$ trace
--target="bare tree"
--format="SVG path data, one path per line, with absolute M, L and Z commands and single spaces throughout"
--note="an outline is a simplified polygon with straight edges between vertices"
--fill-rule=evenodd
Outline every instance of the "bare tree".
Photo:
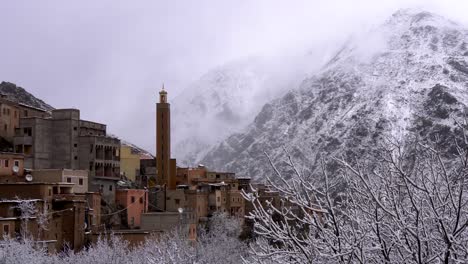
M 263 203 L 256 192 L 244 193 L 245 197 L 253 203 L 254 209 L 249 217 L 255 221 L 254 230 L 258 237 L 257 242 L 251 246 L 257 262 L 298 263 L 450 263 L 465 263 L 468 259 L 468 237 L 466 233 L 468 222 L 468 202 L 466 178 L 468 157 L 466 142 L 453 141 L 453 146 L 448 146 L 435 142 L 420 142 L 416 140 L 404 145 L 398 142 L 390 141 L 369 159 L 351 162 L 343 158 L 334 158 L 329 161 L 339 165 L 338 173 L 331 177 L 327 174 L 326 163 L 322 161 L 320 181 L 313 182 L 298 171 L 289 158 L 289 164 L 295 173 L 290 181 L 278 171 L 270 160 L 280 182 L 268 178 L 269 190 L 280 193 L 281 206 L 274 206 L 270 203 Z

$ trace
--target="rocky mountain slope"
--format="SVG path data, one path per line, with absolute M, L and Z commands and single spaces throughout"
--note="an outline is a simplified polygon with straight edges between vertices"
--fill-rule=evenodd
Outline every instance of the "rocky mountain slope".
M 22 103 L 33 107 L 40 108 L 46 110 L 50 110 L 54 109 L 54 108 L 40 99 L 37 98 L 25 90 L 24 88 L 17 86 L 13 83 L 3 81 L 3 82 L 0 83 L 0 94 L 6 95 L 7 97 L 8 98 L 14 101 Z
M 373 148 L 387 138 L 403 141 L 413 132 L 421 136 L 443 135 L 454 128 L 453 117 L 462 117 L 468 103 L 468 31 L 460 25 L 432 13 L 410 10 L 401 10 L 376 29 L 358 38 L 349 41 L 319 73 L 302 81 L 298 89 L 292 90 L 283 96 L 264 105 L 261 111 L 243 131 L 232 135 L 209 151 L 201 160 L 203 164 L 221 170 L 233 171 L 240 175 L 260 179 L 271 170 L 263 152 L 268 153 L 281 169 L 286 169 L 284 148 L 289 151 L 296 163 L 303 169 L 315 168 L 320 157 L 341 154 L 358 156 Z
M 293 87 L 298 85 L 308 72 L 318 69 L 318 62 L 312 59 L 313 53 L 306 53 L 299 56 L 294 56 L 279 58 L 252 57 L 229 63 L 211 70 L 189 86 L 177 97 L 171 102 L 173 143 L 172 156 L 176 157 L 180 165 L 186 164 L 191 165 L 200 160 L 212 146 L 234 133 L 239 131 L 253 121 L 256 114 L 260 112 L 262 106 L 269 101 L 280 96 Z

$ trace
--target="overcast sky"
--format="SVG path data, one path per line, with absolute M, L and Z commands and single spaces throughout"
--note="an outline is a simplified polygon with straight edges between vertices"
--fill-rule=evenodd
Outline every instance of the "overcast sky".
M 253 55 L 274 56 L 279 54 L 299 52 L 339 41 L 355 31 L 359 31 L 381 22 L 399 8 L 417 7 L 438 13 L 468 25 L 468 0 L 413 0 L 395 1 L 375 0 L 279 1 L 267 0 L 261 1 L 247 0 L 225 1 L 216 0 L 178 1 L 98 1 L 94 0 L 68 1 L 0 1 L 0 80 L 14 82 L 56 108 L 80 108 L 82 118 L 108 124 L 110 132 L 143 146 L 151 151 L 154 145 L 154 117 L 156 96 L 163 82 L 169 92 L 169 99 L 210 69 L 233 60 Z

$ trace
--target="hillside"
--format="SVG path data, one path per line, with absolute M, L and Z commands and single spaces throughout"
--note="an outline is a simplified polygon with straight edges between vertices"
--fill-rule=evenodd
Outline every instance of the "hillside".
M 31 94 L 23 88 L 16 85 L 12 83 L 4 81 L 0 83 L 0 94 L 6 95 L 9 99 L 14 101 L 28 105 L 37 108 L 43 109 L 49 111 L 54 108 L 40 99 Z
M 243 131 L 232 135 L 209 151 L 201 160 L 203 164 L 221 170 L 233 171 L 241 175 L 260 179 L 271 170 L 263 151 L 267 153 L 285 170 L 283 147 L 287 149 L 297 163 L 307 170 L 315 168 L 321 156 L 342 155 L 357 157 L 373 149 L 385 139 L 390 138 L 404 142 L 412 132 L 422 137 L 430 137 L 437 134 L 443 136 L 454 129 L 453 117 L 462 117 L 468 103 L 468 32 L 464 27 L 435 14 L 411 10 L 400 10 L 384 23 L 367 34 L 349 41 L 319 73 L 310 78 L 304 79 L 298 89 L 290 90 L 287 94 L 264 105 L 261 111 Z

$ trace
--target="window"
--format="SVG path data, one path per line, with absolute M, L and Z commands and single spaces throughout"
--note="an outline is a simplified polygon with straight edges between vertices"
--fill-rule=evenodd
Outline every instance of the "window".
M 74 127 L 73 130 L 76 131 L 77 131 L 77 127 Z
M 140 200 L 140 204 L 143 204 L 143 197 L 140 197 L 139 202 Z
M 79 185 L 83 185 L 83 178 L 79 178 Z
M 77 143 L 75 143 L 74 145 L 75 149 L 77 147 Z
M 175 199 L 175 204 L 178 205 L 179 205 L 180 201 L 180 199 Z
M 14 160 L 14 166 L 15 166 L 19 167 L 19 160 Z
M 10 115 L 10 109 L 8 107 L 7 111 L 7 115 Z
M 74 156 L 74 160 L 77 160 L 79 158 L 76 156 Z
M 24 135 L 31 136 L 32 134 L 32 128 L 23 128 Z
M 66 181 L 68 182 L 66 183 L 71 183 L 72 182 L 70 177 L 67 177 Z
M 9 166 L 9 160 L 4 160 L 4 164 L 7 169 Z
M 135 197 L 133 196 L 131 196 L 131 203 L 134 203 L 135 201 Z
M 49 188 L 48 190 L 49 196 L 52 196 L 52 191 L 50 187 Z
M 8 127 L 6 123 L 4 126 L 4 130 L 7 131 Z
M 9 224 L 4 224 L 3 227 L 3 235 L 7 236 L 9 235 L 9 231 L 10 227 Z
M 28 111 L 26 110 L 24 110 L 24 117 L 28 117 Z
M 112 185 L 109 185 L 109 191 L 112 191 L 113 189 Z
M 92 143 L 91 145 L 90 143 L 90 153 L 94 152 L 93 151 L 93 147 L 94 148 Z

